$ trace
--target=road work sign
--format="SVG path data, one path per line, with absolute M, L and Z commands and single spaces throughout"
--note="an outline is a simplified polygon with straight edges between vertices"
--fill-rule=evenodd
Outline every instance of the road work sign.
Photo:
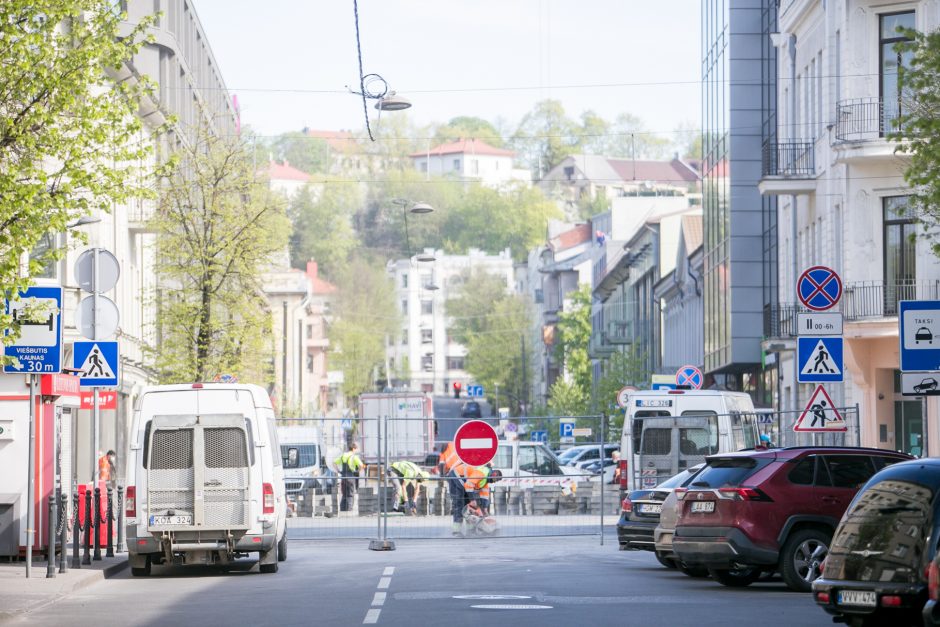
M 494 428 L 483 420 L 471 420 L 461 425 L 457 430 L 454 437 L 455 450 L 459 458 L 465 463 L 472 466 L 481 466 L 492 460 L 496 453 L 498 442 L 498 437 Z
M 844 432 L 848 430 L 844 419 L 834 405 L 830 397 L 822 385 L 818 385 L 802 413 L 792 429 L 796 432 Z

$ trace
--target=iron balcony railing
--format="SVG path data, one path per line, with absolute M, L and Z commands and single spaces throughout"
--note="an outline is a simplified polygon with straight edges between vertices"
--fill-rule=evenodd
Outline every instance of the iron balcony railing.
M 762 176 L 773 176 L 793 178 L 810 178 L 815 176 L 815 158 L 814 142 L 805 140 L 794 140 L 778 141 L 770 139 L 764 142 L 762 154 Z
M 764 306 L 764 338 L 769 339 L 794 337 L 796 328 L 796 315 L 800 310 L 799 306 L 792 304 L 775 304 Z
M 899 309 L 898 302 L 904 300 L 937 300 L 940 296 L 940 281 L 901 280 L 888 282 L 880 281 L 871 281 L 851 283 L 845 285 L 841 308 L 845 320 L 850 321 L 875 318 L 896 317 Z
M 837 102 L 837 115 L 835 131 L 835 136 L 838 141 L 854 141 L 871 140 L 882 138 L 899 129 L 899 106 L 897 102 L 890 101 L 886 103 L 879 98 L 861 98 Z

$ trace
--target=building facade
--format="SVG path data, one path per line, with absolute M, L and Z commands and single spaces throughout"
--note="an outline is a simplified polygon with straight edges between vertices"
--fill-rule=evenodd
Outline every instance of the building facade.
M 531 172 L 527 169 L 514 167 L 515 151 L 495 147 L 475 139 L 459 139 L 433 147 L 429 145 L 426 151 L 413 153 L 409 155 L 416 170 L 429 176 L 451 177 L 466 181 L 475 181 L 487 187 L 499 188 L 511 184 L 531 184 Z

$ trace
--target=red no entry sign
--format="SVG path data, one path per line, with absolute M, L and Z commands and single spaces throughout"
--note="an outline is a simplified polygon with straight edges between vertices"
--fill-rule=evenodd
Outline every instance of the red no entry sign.
M 497 434 L 492 426 L 482 420 L 471 420 L 463 424 L 458 428 L 454 437 L 455 450 L 459 458 L 465 463 L 472 466 L 481 466 L 492 460 L 496 453 L 498 442 Z

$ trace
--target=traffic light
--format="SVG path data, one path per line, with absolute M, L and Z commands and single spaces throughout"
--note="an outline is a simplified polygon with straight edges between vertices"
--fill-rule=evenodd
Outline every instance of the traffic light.
M 459 400 L 460 396 L 461 388 L 462 386 L 460 382 L 456 381 L 452 383 L 453 387 L 454 398 Z

